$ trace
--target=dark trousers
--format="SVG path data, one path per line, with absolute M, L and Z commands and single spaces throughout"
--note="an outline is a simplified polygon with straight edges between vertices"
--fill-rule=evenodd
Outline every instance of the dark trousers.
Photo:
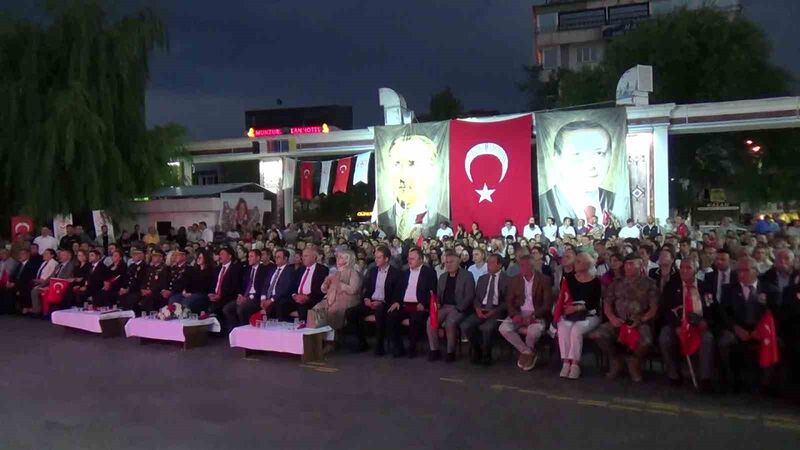
M 758 362 L 758 343 L 753 341 L 745 342 L 740 341 L 733 331 L 726 330 L 722 331 L 718 339 L 718 345 L 721 363 L 721 373 L 723 381 L 737 385 L 742 384 L 742 373 L 745 363 L 749 359 Z M 761 368 L 761 384 L 766 386 L 772 383 L 774 371 L 774 367 Z
M 314 304 L 310 303 L 300 304 L 290 299 L 290 300 L 277 303 L 271 307 L 276 309 L 275 313 L 280 321 L 290 322 L 294 320 L 291 316 L 291 312 L 297 311 L 298 315 L 300 321 L 306 321 L 308 311 L 313 308 Z
M 354 330 L 359 343 L 363 345 L 367 342 L 364 329 L 365 328 L 364 319 L 371 315 L 375 315 L 376 331 L 376 343 L 377 349 L 383 350 L 386 332 L 387 320 L 386 304 L 380 301 L 374 309 L 369 308 L 363 303 L 350 308 L 346 312 L 347 323 L 351 325 Z
M 164 307 L 167 303 L 167 299 L 162 296 L 160 292 L 153 292 L 147 296 L 141 296 L 139 303 L 141 310 L 150 312 L 151 311 L 157 311 Z
M 120 295 L 118 300 L 118 304 L 121 309 L 134 311 L 134 312 L 138 317 L 141 311 L 140 302 L 140 294 L 137 292 L 129 292 L 126 294 Z
M 96 307 L 100 307 L 111 306 L 116 302 L 117 298 L 117 294 L 110 290 L 102 290 L 102 289 L 96 293 L 92 297 L 92 305 Z
M 246 298 L 242 303 L 232 302 L 226 304 L 223 310 L 226 320 L 231 328 L 245 325 L 249 323 L 250 317 L 261 309 L 259 299 L 254 299 Z
M 407 318 L 409 319 L 409 352 L 413 354 L 416 353 L 416 348 L 417 344 L 420 339 L 427 339 L 426 325 L 427 326 L 428 311 L 408 311 L 402 306 L 397 310 L 387 313 L 387 330 L 389 337 L 392 341 L 395 353 L 402 353 L 404 349 L 401 335 L 402 321 Z

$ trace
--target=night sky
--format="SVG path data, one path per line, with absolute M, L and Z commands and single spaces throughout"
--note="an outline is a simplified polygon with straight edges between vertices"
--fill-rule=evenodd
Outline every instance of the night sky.
M 523 111 L 525 103 L 515 84 L 522 79 L 521 65 L 533 62 L 531 1 L 465 0 L 456 1 L 418 0 L 391 1 L 319 0 L 272 1 L 268 0 L 130 0 L 118 2 L 124 10 L 143 5 L 153 5 L 169 26 L 171 51 L 153 55 L 152 81 L 147 100 L 148 123 L 152 125 L 173 121 L 188 127 L 192 140 L 243 136 L 245 110 L 277 107 L 275 99 L 282 98 L 284 107 L 336 104 L 353 105 L 356 128 L 382 123 L 382 113 L 377 96 L 378 87 L 390 87 L 404 95 L 412 110 L 426 112 L 431 93 L 449 85 L 468 109 L 495 109 L 505 112 Z M 795 74 L 800 73 L 800 42 L 795 25 L 800 16 L 800 0 L 743 0 L 746 15 L 762 27 L 773 42 L 775 61 Z M 0 0 L 0 4 L 20 8 L 19 2 Z

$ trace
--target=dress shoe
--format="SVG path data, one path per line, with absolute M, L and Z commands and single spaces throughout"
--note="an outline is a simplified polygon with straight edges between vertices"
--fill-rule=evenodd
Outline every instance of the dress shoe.
M 447 353 L 446 357 L 445 358 L 445 362 L 450 363 L 455 361 L 455 353 Z

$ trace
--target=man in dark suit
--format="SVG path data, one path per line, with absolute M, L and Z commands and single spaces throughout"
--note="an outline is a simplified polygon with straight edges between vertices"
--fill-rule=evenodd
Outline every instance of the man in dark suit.
M 777 329 L 780 338 L 784 344 L 783 348 L 785 364 L 789 371 L 790 382 L 794 385 L 795 389 L 800 389 L 800 284 L 795 284 L 783 290 L 783 299 L 781 306 L 776 315 Z
M 428 326 L 427 330 L 430 349 L 429 360 L 434 361 L 440 358 L 438 328 L 444 326 L 447 342 L 447 353 L 445 362 L 455 362 L 455 350 L 457 343 L 457 329 L 462 320 L 470 311 L 473 302 L 475 287 L 475 282 L 472 274 L 460 266 L 460 257 L 454 250 L 446 250 L 445 255 L 445 265 L 446 271 L 437 280 L 438 320 L 437 327 Z
M 498 333 L 499 325 L 498 319 L 503 319 L 506 313 L 505 297 L 506 297 L 509 278 L 502 269 L 502 262 L 500 256 L 492 253 L 487 260 L 488 273 L 481 276 L 477 282 L 473 304 L 475 314 L 468 316 L 461 324 L 462 335 L 469 337 L 473 352 L 471 361 L 475 364 L 481 363 L 485 365 L 490 365 L 492 361 L 493 340 Z
M 74 258 L 74 254 L 72 250 L 67 248 L 63 248 L 58 251 L 58 259 L 59 263 L 53 272 L 50 278 L 63 279 L 69 279 L 74 277 L 76 272 L 76 266 Z M 37 314 L 42 311 L 42 307 L 43 299 L 41 294 L 41 290 L 37 289 L 32 292 L 33 311 Z
M 21 249 L 17 256 L 19 263 L 15 272 L 8 281 L 6 287 L 3 291 L 3 304 L 1 313 L 12 314 L 23 307 L 27 307 L 30 301 L 30 294 L 33 287 L 33 281 L 36 277 L 38 266 L 30 257 L 30 251 L 26 249 Z
M 147 266 L 144 262 L 144 255 L 142 249 L 133 246 L 130 251 L 130 255 L 132 262 L 128 265 L 123 282 L 119 290 L 118 301 L 120 308 L 127 310 L 132 310 L 138 315 L 140 310 L 139 305 L 139 294 L 147 278 Z
M 659 334 L 659 344 L 670 382 L 677 385 L 681 382 L 679 370 L 680 364 L 678 331 L 686 314 L 687 322 L 701 330 L 701 343 L 699 351 L 700 368 L 699 375 L 701 387 L 705 391 L 709 391 L 711 382 L 714 358 L 714 339 L 711 331 L 713 322 L 711 311 L 711 297 L 707 296 L 701 283 L 697 282 L 696 275 L 698 268 L 692 258 L 686 258 L 681 261 L 679 278 L 670 281 L 662 290 L 659 305 L 659 316 L 662 327 Z M 691 310 L 685 310 L 688 299 L 691 299 Z
M 721 307 L 722 312 L 723 328 L 718 339 L 718 344 L 722 366 L 722 378 L 736 391 L 741 390 L 741 369 L 743 359 L 748 356 L 756 358 L 759 341 L 754 332 L 764 313 L 768 311 L 767 294 L 764 290 L 763 283 L 759 283 L 756 261 L 750 257 L 742 257 L 737 262 L 738 283 L 729 285 L 723 292 Z M 763 369 L 761 384 L 763 388 L 769 388 L 771 384 L 772 368 Z
M 305 247 L 302 254 L 302 262 L 303 266 L 295 272 L 295 282 L 292 297 L 293 302 L 287 305 L 285 303 L 283 310 L 279 312 L 279 319 L 289 321 L 291 312 L 296 310 L 300 320 L 305 321 L 307 317 L 307 312 L 323 299 L 322 285 L 329 272 L 327 267 L 317 263 L 317 251 L 315 247 L 310 245 Z
M 139 292 L 140 296 L 139 302 L 139 306 L 142 311 L 158 311 L 167 304 L 167 300 L 162 296 L 162 291 L 169 286 L 170 278 L 169 267 L 163 263 L 165 256 L 164 252 L 160 249 L 156 248 L 151 252 L 151 261 L 146 271 L 146 277 L 145 282 Z
M 291 311 L 292 297 L 291 299 L 294 277 L 293 267 L 288 264 L 290 255 L 287 249 L 277 249 L 274 253 L 275 264 L 271 266 L 266 275 L 263 291 L 260 303 L 261 309 L 267 313 L 270 317 L 277 318 L 284 314 L 283 320 L 290 320 L 289 313 Z
M 395 291 L 396 299 L 388 309 L 387 322 L 387 329 L 389 336 L 393 343 L 395 357 L 403 356 L 404 352 L 401 334 L 401 324 L 404 319 L 409 319 L 409 358 L 415 357 L 417 343 L 425 334 L 425 329 L 430 306 L 430 294 L 437 289 L 437 279 L 435 270 L 429 266 L 423 264 L 423 254 L 419 248 L 413 247 L 408 252 L 408 269 L 401 274 Z
M 759 281 L 763 286 L 763 290 L 767 295 L 769 306 L 776 311 L 780 309 L 783 299 L 783 291 L 791 285 L 796 284 L 800 275 L 794 268 L 795 255 L 790 249 L 780 249 L 775 252 L 775 258 L 773 266 L 759 277 Z
M 170 280 L 168 285 L 161 293 L 162 297 L 166 299 L 169 304 L 176 303 L 181 303 L 184 297 L 183 292 L 189 287 L 191 274 L 191 268 L 187 263 L 186 252 L 179 248 L 174 251 L 174 264 L 170 270 Z
M 219 266 L 215 271 L 213 279 L 213 291 L 209 295 L 210 306 L 209 311 L 220 316 L 225 305 L 236 300 L 241 291 L 241 284 L 242 280 L 241 267 L 238 262 L 233 260 L 234 251 L 228 247 L 223 247 L 219 252 Z M 226 322 L 225 327 L 229 332 L 235 324 Z
M 387 246 L 380 246 L 376 247 L 374 254 L 375 264 L 369 271 L 363 285 L 362 294 L 363 302 L 356 306 L 349 308 L 346 313 L 347 320 L 354 328 L 359 344 L 358 351 L 366 351 L 368 346 L 364 331 L 364 318 L 374 314 L 376 327 L 376 356 L 381 356 L 385 354 L 384 345 L 386 330 L 387 309 L 395 302 L 395 289 L 400 277 L 400 272 L 389 264 L 391 253 Z
M 81 286 L 78 286 L 75 298 L 76 306 L 81 305 L 90 299 L 94 300 L 94 296 L 103 288 L 104 282 L 108 276 L 108 268 L 102 262 L 102 253 L 98 250 L 91 250 L 88 255 L 88 261 L 91 266 L 88 277 L 84 280 Z
M 240 326 L 247 324 L 251 315 L 258 311 L 261 307 L 261 300 L 262 292 L 265 288 L 267 273 L 267 268 L 261 264 L 261 251 L 257 249 L 253 249 L 248 252 L 248 265 L 244 271 L 241 290 L 235 301 L 227 304 L 223 309 L 226 319 L 231 327 Z

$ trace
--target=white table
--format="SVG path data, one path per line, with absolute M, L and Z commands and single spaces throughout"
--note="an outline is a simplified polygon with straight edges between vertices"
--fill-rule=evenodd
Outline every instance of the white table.
M 209 332 L 219 333 L 221 329 L 219 321 L 214 317 L 201 320 L 162 320 L 138 317 L 128 321 L 125 326 L 126 337 L 140 337 L 140 343 L 144 344 L 149 340 L 164 340 L 184 343 L 184 350 L 205 345 Z
M 309 328 L 295 329 L 293 324 L 287 323 L 280 323 L 262 328 L 254 327 L 250 325 L 241 326 L 233 329 L 229 336 L 229 341 L 232 348 L 244 348 L 246 357 L 251 350 L 277 352 L 302 355 L 302 362 L 314 361 L 322 358 L 322 341 L 334 341 L 334 330 L 328 326 L 317 328 Z
M 59 310 L 51 313 L 51 323 L 69 328 L 79 329 L 94 333 L 101 334 L 105 337 L 110 337 L 121 336 L 123 327 L 128 320 L 135 317 L 134 311 L 115 310 L 106 312 L 92 311 L 87 311 L 76 308 L 72 309 Z

